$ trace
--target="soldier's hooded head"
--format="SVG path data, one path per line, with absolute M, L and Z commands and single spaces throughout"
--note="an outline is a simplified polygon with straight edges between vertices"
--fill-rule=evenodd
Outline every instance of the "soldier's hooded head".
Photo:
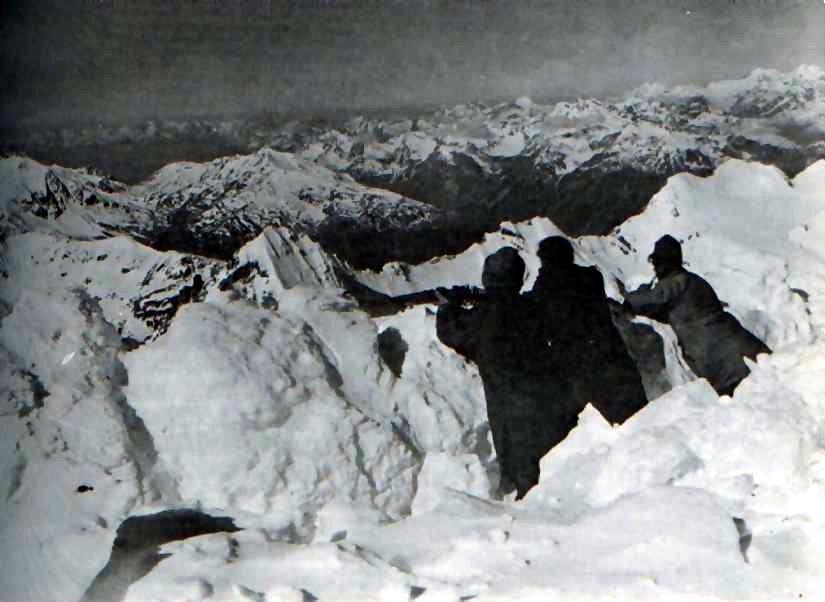
M 570 241 L 566 238 L 562 236 L 553 236 L 543 239 L 540 243 L 537 251 L 537 255 L 541 262 L 542 266 L 559 267 L 563 267 L 573 265 L 574 261 L 574 250 Z
M 523 284 L 526 265 L 516 249 L 512 247 L 503 247 L 485 259 L 482 277 L 482 282 L 486 291 L 491 294 L 518 294 Z
M 679 269 L 682 265 L 683 259 L 681 245 L 678 240 L 669 235 L 665 235 L 656 241 L 653 252 L 647 259 L 653 264 L 657 277 L 661 277 Z

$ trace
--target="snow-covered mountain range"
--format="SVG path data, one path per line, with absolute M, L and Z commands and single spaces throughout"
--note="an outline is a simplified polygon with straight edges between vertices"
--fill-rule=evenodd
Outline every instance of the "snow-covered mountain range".
M 825 590 L 825 251 L 825 164 L 823 160 L 825 73 L 804 67 L 792 74 L 758 71 L 746 80 L 670 90 L 648 87 L 619 103 L 589 101 L 542 106 L 525 100 L 499 107 L 462 106 L 412 121 L 354 120 L 338 130 L 280 132 L 293 143 L 203 163 L 174 163 L 131 186 L 86 170 L 51 166 L 15 154 L 0 163 L 0 600 L 294 600 L 731 599 L 818 599 Z M 620 298 L 612 277 L 636 286 L 653 276 L 645 258 L 661 233 L 680 237 L 690 269 L 707 278 L 740 321 L 772 346 L 731 398 L 719 396 L 685 367 L 670 327 L 645 319 L 636 324 L 660 335 L 665 353 L 650 404 L 622 426 L 611 425 L 589 407 L 567 439 L 543 459 L 541 483 L 520 503 L 495 496 L 498 474 L 478 372 L 435 338 L 433 305 L 423 304 L 375 314 L 359 300 L 354 281 L 391 296 L 456 284 L 478 284 L 484 256 L 505 244 L 518 247 L 528 264 L 528 289 L 537 271 L 537 242 L 561 230 L 575 237 L 577 261 L 601 269 L 610 296 Z M 209 533 L 161 544 L 115 540 L 124 519 L 184 507 L 231 519 L 240 531 Z
M 419 262 L 447 253 L 458 253 L 506 220 L 519 221 L 538 216 L 547 217 L 571 235 L 603 234 L 642 209 L 672 174 L 686 172 L 705 176 L 728 157 L 771 163 L 792 176 L 825 155 L 825 71 L 808 66 L 789 73 L 758 69 L 745 79 L 667 89 L 651 84 L 613 101 L 589 99 L 543 105 L 525 98 L 494 106 L 472 104 L 404 118 L 353 118 L 334 126 L 299 122 L 274 124 L 267 120 L 213 120 L 154 122 L 128 127 L 32 132 L 18 140 L 7 140 L 4 147 L 77 165 L 80 160 L 129 175 L 148 174 L 146 166 L 162 167 L 151 158 L 189 153 L 199 157 L 210 148 L 219 155 L 270 148 L 293 156 L 275 160 L 267 154 L 251 159 L 222 160 L 210 167 L 170 166 L 155 174 L 152 190 L 163 193 L 175 223 L 209 229 L 200 218 L 200 206 L 222 206 L 215 200 L 233 198 L 226 210 L 237 212 L 251 188 L 264 195 L 262 175 L 250 179 L 242 173 L 286 169 L 295 171 L 293 185 L 321 208 L 323 194 L 374 197 L 375 191 L 354 191 L 351 184 L 334 185 L 335 178 L 349 176 L 364 186 L 392 191 L 433 208 L 430 213 L 411 204 L 400 227 L 381 214 L 380 203 L 365 203 L 370 219 L 353 219 L 340 207 L 317 227 L 316 239 L 357 267 L 378 269 L 387 261 Z M 236 239 L 231 251 L 260 232 L 260 223 L 276 219 L 276 212 L 242 212 L 244 216 L 219 235 Z M 205 245 L 213 252 L 228 248 L 224 239 L 211 243 L 187 241 L 197 247 Z M 314 192 L 306 179 L 326 183 Z M 171 212 L 174 203 L 188 205 L 187 211 Z

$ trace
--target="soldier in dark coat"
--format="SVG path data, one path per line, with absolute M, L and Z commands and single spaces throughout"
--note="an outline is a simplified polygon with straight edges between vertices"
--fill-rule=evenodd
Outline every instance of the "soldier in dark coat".
M 552 362 L 558 372 L 558 377 L 566 380 L 570 398 L 567 403 L 571 407 L 582 407 L 588 403 L 593 404 L 607 420 L 613 423 L 621 423 L 644 406 L 647 402 L 640 374 L 613 322 L 604 287 L 603 277 L 597 268 L 575 265 L 573 246 L 567 238 L 553 235 L 540 242 L 538 252 L 541 268 L 530 295 L 545 315 L 541 322 L 545 330 L 545 338 L 549 339 L 554 358 Z
M 656 242 L 649 260 L 653 265 L 657 278 L 655 286 L 644 286 L 633 292 L 626 291 L 622 282 L 617 282 L 625 300 L 625 305 L 636 313 L 669 323 L 677 336 L 685 360 L 696 376 L 706 378 L 719 395 L 731 395 L 736 387 L 750 372 L 743 357 L 754 359 L 759 353 L 770 353 L 770 349 L 759 339 L 743 327 L 735 317 L 724 311 L 724 306 L 708 282 L 683 268 L 681 244 L 674 238 L 667 234 Z
M 470 308 L 459 300 L 447 301 L 439 306 L 436 323 L 438 338 L 477 365 L 483 382 L 489 423 L 499 462 L 502 479 L 500 490 L 505 493 L 515 488 L 519 499 L 539 480 L 539 459 L 564 437 L 575 424 L 578 413 L 564 408 L 558 401 L 567 399 L 555 374 L 546 340 L 541 338 L 539 323 L 542 317 L 533 303 L 520 292 L 524 279 L 525 263 L 514 248 L 506 247 L 487 257 L 482 276 L 484 294 L 476 298 Z

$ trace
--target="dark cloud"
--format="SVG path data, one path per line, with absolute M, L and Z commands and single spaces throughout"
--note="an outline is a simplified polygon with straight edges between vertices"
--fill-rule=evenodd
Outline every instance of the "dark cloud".
M 425 107 L 476 100 L 495 100 L 523 95 L 544 99 L 619 93 L 643 82 L 700 83 L 715 79 L 742 77 L 755 67 L 793 68 L 803 63 L 825 65 L 825 5 L 815 0 L 616 0 L 358 1 L 256 1 L 5 0 L 0 27 L 2 125 L 20 127 L 216 115 L 243 115 L 256 112 L 301 114 Z

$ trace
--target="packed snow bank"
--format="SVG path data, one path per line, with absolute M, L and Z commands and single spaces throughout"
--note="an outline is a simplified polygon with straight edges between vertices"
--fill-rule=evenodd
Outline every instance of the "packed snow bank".
M 584 411 L 578 427 L 542 461 L 542 481 L 521 503 L 486 501 L 481 497 L 447 489 L 417 499 L 413 517 L 383 525 L 374 516 L 336 498 L 320 512 L 314 542 L 303 546 L 267 542 L 249 521 L 248 531 L 233 538 L 234 560 L 224 563 L 227 536 L 209 536 L 165 547 L 174 555 L 129 591 L 128 601 L 206 599 L 204 591 L 233 600 L 257 594 L 262 599 L 298 599 L 302 590 L 322 600 L 498 600 L 597 599 L 648 600 L 675 599 L 815 599 L 825 594 L 822 557 L 825 550 L 825 513 L 820 502 L 825 476 L 825 451 L 822 446 L 825 390 L 825 346 L 821 344 L 785 349 L 760 364 L 732 400 L 718 397 L 704 380 L 688 384 L 655 401 L 621 427 L 610 427 L 592 407 Z M 457 486 L 473 468 L 471 461 L 461 469 L 439 457 L 429 455 L 418 481 L 427 481 L 429 472 L 446 472 Z M 214 560 L 204 567 L 204 556 Z
M 277 313 L 213 291 L 207 302 L 183 308 L 164 337 L 125 356 L 131 381 L 125 393 L 155 436 L 155 444 L 178 483 L 181 498 L 188 503 L 251 512 L 288 514 L 303 537 L 312 533 L 312 515 L 329 500 L 342 496 L 397 518 L 409 512 L 416 491 L 415 478 L 423 455 L 431 452 L 458 455 L 472 453 L 477 469 L 467 484 L 468 490 L 489 495 L 490 448 L 478 378 L 435 342 L 433 318 L 423 308 L 388 320 L 411 334 L 402 380 L 393 375 L 380 359 L 376 347 L 377 327 L 337 290 L 298 286 L 277 292 Z M 466 379 L 466 392 L 455 395 L 454 386 Z M 283 283 L 276 278 L 269 284 L 278 289 Z

